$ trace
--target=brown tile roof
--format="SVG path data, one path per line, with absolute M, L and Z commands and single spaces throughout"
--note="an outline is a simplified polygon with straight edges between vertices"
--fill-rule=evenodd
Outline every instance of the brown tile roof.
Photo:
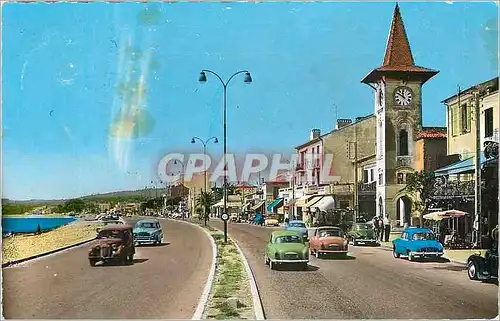
M 382 77 L 385 76 L 403 77 L 402 73 L 410 73 L 419 78 L 425 82 L 439 72 L 437 71 L 418 66 L 416 66 L 414 60 L 398 4 L 396 4 L 394 12 L 385 54 L 384 58 L 383 65 L 375 69 L 366 76 L 362 81 L 365 83 L 374 83 Z
M 442 130 L 422 130 L 417 136 L 417 140 L 420 139 L 445 139 L 447 138 L 447 134 L 446 133 L 441 131 Z
M 398 3 L 396 5 L 394 11 L 392 23 L 388 40 L 384 59 L 383 66 L 397 67 L 406 66 L 414 66 L 414 61 L 405 29 L 400 12 Z

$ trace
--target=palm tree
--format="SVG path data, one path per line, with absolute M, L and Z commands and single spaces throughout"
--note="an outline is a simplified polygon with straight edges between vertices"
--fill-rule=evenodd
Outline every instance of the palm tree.
M 203 216 L 205 227 L 207 224 L 207 220 L 208 220 L 211 207 L 215 202 L 214 194 L 211 192 L 205 192 L 203 190 L 196 200 L 196 205 L 202 208 L 203 210 Z

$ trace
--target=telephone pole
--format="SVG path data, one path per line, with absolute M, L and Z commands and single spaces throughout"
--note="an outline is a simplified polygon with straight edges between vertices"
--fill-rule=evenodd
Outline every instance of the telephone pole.
M 356 222 L 357 221 L 358 213 L 358 174 L 357 162 L 358 158 L 358 152 L 357 139 L 355 134 L 355 140 L 354 142 L 350 141 L 347 142 L 347 151 L 349 159 L 353 160 L 354 176 L 353 200 L 354 208 L 354 222 Z M 350 153 L 352 149 L 353 153 Z
M 482 211 L 481 202 L 481 152 L 480 117 L 480 88 L 474 92 L 475 115 L 476 137 L 475 171 L 475 209 L 476 215 L 475 220 L 477 223 L 477 229 L 476 244 L 477 248 L 481 248 L 482 242 L 482 222 L 481 211 Z

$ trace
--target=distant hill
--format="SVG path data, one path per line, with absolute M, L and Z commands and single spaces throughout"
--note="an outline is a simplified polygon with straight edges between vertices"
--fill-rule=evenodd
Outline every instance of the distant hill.
M 110 192 L 106 193 L 89 195 L 78 197 L 76 197 L 80 199 L 91 200 L 100 200 L 120 198 L 147 197 L 154 197 L 162 195 L 168 192 L 166 188 L 160 188 L 158 189 L 147 189 Z M 44 200 L 40 199 L 20 200 L 16 200 L 2 199 L 2 204 L 23 205 L 57 205 L 62 204 L 70 199 L 64 199 Z

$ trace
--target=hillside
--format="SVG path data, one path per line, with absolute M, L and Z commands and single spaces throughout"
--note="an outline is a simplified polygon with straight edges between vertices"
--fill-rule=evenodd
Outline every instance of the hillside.
M 121 191 L 111 192 L 99 194 L 95 194 L 79 197 L 80 199 L 93 200 L 99 200 L 121 198 L 125 198 L 153 196 L 160 195 L 167 193 L 167 189 L 163 188 L 157 189 L 148 189 Z M 2 199 L 2 204 L 23 205 L 57 205 L 62 204 L 69 199 L 63 199 L 43 200 L 39 199 L 21 200 L 16 200 Z

